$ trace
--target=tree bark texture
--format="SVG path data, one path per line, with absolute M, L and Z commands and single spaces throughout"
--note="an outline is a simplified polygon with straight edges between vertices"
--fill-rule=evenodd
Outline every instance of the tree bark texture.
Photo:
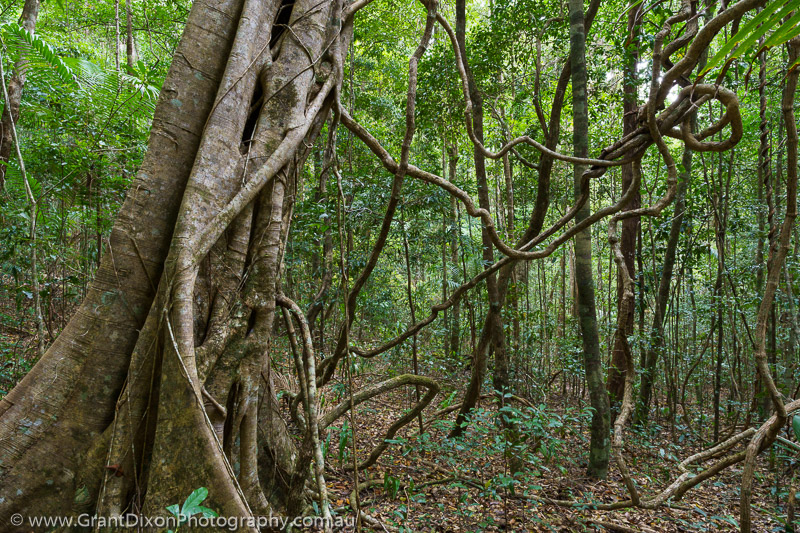
M 314 388 L 308 384 L 305 437 L 299 446 L 292 443 L 285 422 L 277 415 L 275 378 L 268 348 L 280 286 L 280 268 L 302 167 L 328 115 L 341 83 L 342 65 L 351 34 L 352 14 L 345 14 L 342 1 L 223 0 L 212 5 L 195 1 L 157 105 L 147 155 L 124 203 L 88 295 L 67 327 L 23 381 L 0 402 L 0 485 L 13 488 L 0 503 L 0 524 L 7 524 L 12 513 L 60 515 L 81 512 L 166 514 L 165 506 L 180 502 L 201 485 L 211 490 L 206 504 L 226 516 L 247 516 L 272 511 L 297 515 L 302 511 L 307 476 L 318 430 Z M 315 381 L 312 347 L 305 342 L 301 373 Z
M 639 58 L 638 44 L 629 44 L 637 40 L 638 26 L 641 8 L 639 5 L 628 12 L 628 44 L 625 69 L 623 75 L 623 137 L 632 133 L 637 129 L 637 83 L 636 66 Z M 624 392 L 626 370 L 628 366 L 627 355 L 620 339 L 615 339 L 611 360 L 607 386 L 611 403 L 621 402 Z M 630 217 L 623 220 L 620 245 L 628 272 L 632 279 L 636 278 L 635 269 L 636 241 L 640 224 L 640 217 Z M 633 163 L 621 167 L 622 192 L 624 194 L 633 182 Z M 638 191 L 624 210 L 635 210 L 641 206 L 641 195 Z M 633 334 L 634 314 L 629 313 L 626 323 L 625 335 Z M 623 287 L 621 281 L 618 281 L 617 294 L 618 305 L 623 299 Z
M 0 123 L 0 193 L 5 189 L 5 179 L 7 164 L 11 155 L 13 140 L 12 125 L 18 122 L 23 89 L 26 81 L 25 58 L 21 57 L 14 66 L 14 70 L 7 84 L 8 100 L 4 106 Z M 34 34 L 40 7 L 40 0 L 25 0 L 19 24 L 32 35 Z
M 576 235 L 574 240 L 576 280 L 578 296 L 578 309 L 586 378 L 592 409 L 591 434 L 588 473 L 591 477 L 606 478 L 610 454 L 610 407 L 603 376 L 596 311 L 594 284 L 592 274 L 591 229 L 587 228 Z M 572 72 L 573 115 L 574 119 L 573 148 L 574 156 L 585 158 L 588 154 L 588 110 L 584 15 L 582 0 L 570 0 L 568 5 L 570 18 L 570 60 Z M 581 198 L 581 178 L 587 167 L 575 164 L 574 169 L 575 199 Z M 590 215 L 590 202 L 587 201 L 576 214 L 575 220 L 578 224 Z

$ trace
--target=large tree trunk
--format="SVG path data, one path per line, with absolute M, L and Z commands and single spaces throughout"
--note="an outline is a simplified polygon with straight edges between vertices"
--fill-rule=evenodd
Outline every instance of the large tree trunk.
M 207 505 L 227 516 L 247 516 L 272 511 L 299 514 L 317 431 L 312 347 L 300 363 L 308 397 L 304 440 L 298 450 L 290 443 L 285 422 L 278 417 L 267 341 L 271 335 L 284 247 L 302 166 L 325 120 L 341 81 L 341 64 L 352 32 L 340 1 L 223 0 L 211 6 L 195 1 L 157 106 L 147 155 L 123 206 L 89 294 L 65 330 L 31 372 L 0 404 L 0 484 L 8 489 L 0 503 L 0 524 L 7 524 L 12 513 L 61 515 L 76 512 L 165 514 L 165 506 L 180 502 L 201 485 L 210 489 Z M 239 463 L 238 475 L 230 466 Z

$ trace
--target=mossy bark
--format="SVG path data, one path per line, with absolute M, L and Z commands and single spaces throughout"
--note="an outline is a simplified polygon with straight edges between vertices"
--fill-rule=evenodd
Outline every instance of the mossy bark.
M 594 283 L 592 275 L 591 228 L 576 234 L 574 239 L 575 261 L 575 274 L 578 297 L 578 311 L 587 385 L 592 409 L 591 434 L 588 473 L 591 477 L 606 478 L 610 454 L 610 407 L 603 377 L 596 312 Z M 570 19 L 570 60 L 572 72 L 573 122 L 573 147 L 575 156 L 585 158 L 588 154 L 588 118 L 587 77 L 585 57 L 585 34 L 583 0 L 570 0 L 568 4 Z M 574 165 L 575 199 L 582 197 L 581 178 L 586 167 L 582 165 Z M 590 200 L 575 215 L 576 225 L 590 215 Z

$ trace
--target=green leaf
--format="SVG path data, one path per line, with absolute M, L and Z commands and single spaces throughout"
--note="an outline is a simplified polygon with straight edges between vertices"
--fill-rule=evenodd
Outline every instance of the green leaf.
M 218 517 L 218 513 L 211 509 L 203 506 L 198 506 L 197 508 L 198 512 L 202 514 L 203 516 L 207 518 Z
M 768 31 L 774 27 L 795 8 L 794 2 L 791 2 L 762 25 L 746 36 L 734 53 L 728 58 L 727 63 L 741 56 L 753 48 L 757 40 L 764 36 Z M 779 30 L 783 26 L 778 26 Z
M 767 49 L 777 46 L 792 39 L 796 35 L 800 34 L 800 26 L 797 25 L 800 23 L 800 11 L 798 11 L 790 18 L 775 32 L 765 41 L 762 48 Z
M 781 28 L 785 25 L 778 26 L 783 18 L 800 6 L 800 0 L 790 0 L 785 3 L 781 0 L 775 0 L 770 3 L 759 13 L 739 30 L 709 61 L 700 76 L 704 75 L 723 62 L 727 63 L 750 50 L 759 38 L 775 27 Z M 731 53 L 737 45 L 736 52 Z
M 626 16 L 630 10 L 634 9 L 634 8 L 639 5 L 644 1 L 642 0 L 635 0 L 629 4 L 623 11 L 620 15 L 617 20 L 622 20 L 624 16 Z
M 741 41 L 754 29 L 765 20 L 780 7 L 781 3 L 776 1 L 771 3 L 759 13 L 749 22 L 742 27 L 708 62 L 701 75 L 708 72 L 719 64 L 734 48 Z
M 799 442 L 800 440 L 800 415 L 797 414 L 793 416 L 792 424 L 795 436 L 795 437 Z
M 181 515 L 186 517 L 199 513 L 201 508 L 204 509 L 200 504 L 205 500 L 208 495 L 208 489 L 204 487 L 200 487 L 192 492 L 185 501 L 181 510 Z
M 0 35 L 12 54 L 16 56 L 25 55 L 28 62 L 25 66 L 26 70 L 41 74 L 46 70 L 55 71 L 63 83 L 70 85 L 74 85 L 76 81 L 73 71 L 46 41 L 39 36 L 30 34 L 24 27 L 17 23 L 13 22 L 0 26 Z

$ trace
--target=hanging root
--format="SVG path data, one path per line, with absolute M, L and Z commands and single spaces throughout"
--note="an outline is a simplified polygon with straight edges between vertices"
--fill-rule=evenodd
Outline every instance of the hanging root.
M 324 477 L 324 455 L 320 439 L 319 409 L 317 397 L 316 374 L 316 364 L 312 337 L 310 328 L 305 315 L 297 304 L 283 294 L 278 294 L 276 298 L 277 303 L 291 312 L 300 324 L 303 343 L 303 359 L 295 358 L 296 365 L 300 361 L 303 367 L 298 369 L 298 375 L 305 398 L 304 405 L 306 409 L 306 422 L 307 432 L 311 438 L 313 448 L 315 469 L 314 469 L 323 517 L 329 520 L 330 512 L 328 503 L 327 490 Z

